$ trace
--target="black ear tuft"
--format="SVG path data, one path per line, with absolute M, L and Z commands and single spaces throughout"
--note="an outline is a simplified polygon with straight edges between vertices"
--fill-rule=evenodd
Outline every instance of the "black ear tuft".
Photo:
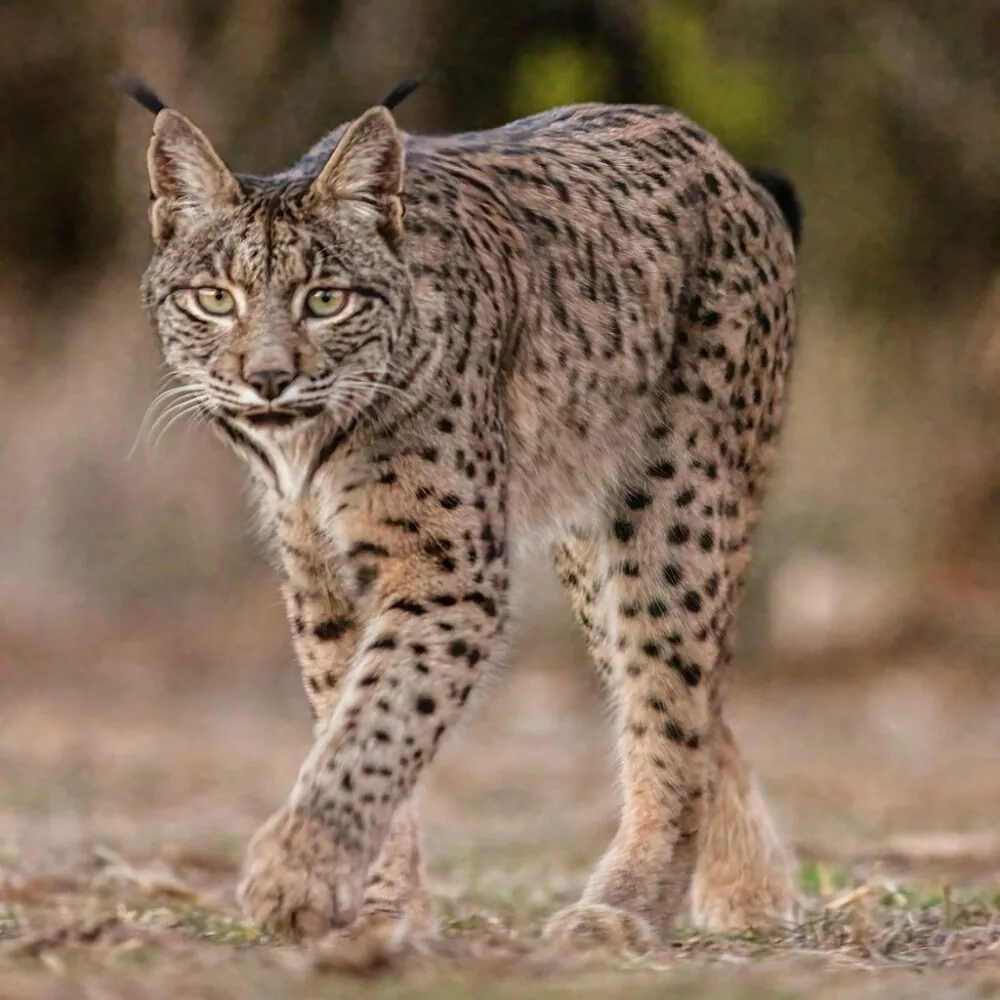
M 403 81 L 396 85 L 388 95 L 383 100 L 377 103 L 391 111 L 400 104 L 416 90 L 427 82 L 425 78 L 412 78 Z
M 137 77 L 126 76 L 117 78 L 114 82 L 117 89 L 134 100 L 155 115 L 167 108 L 165 104 L 153 90 L 143 81 Z

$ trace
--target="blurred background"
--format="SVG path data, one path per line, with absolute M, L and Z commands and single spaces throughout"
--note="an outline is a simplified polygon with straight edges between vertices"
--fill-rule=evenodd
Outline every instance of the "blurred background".
M 29 801 L 46 808 L 92 808 L 96 775 L 123 747 L 110 734 L 134 733 L 128 752 L 148 762 L 187 749 L 210 761 L 182 797 L 216 768 L 215 800 L 233 739 L 252 758 L 265 716 L 276 726 L 268 756 L 286 747 L 282 776 L 247 793 L 259 820 L 290 776 L 309 731 L 274 580 L 250 529 L 241 467 L 208 433 L 175 426 L 154 446 L 138 432 L 163 371 L 136 292 L 148 251 L 145 155 L 152 117 L 108 85 L 114 73 L 135 72 L 204 129 L 233 169 L 259 173 L 289 164 L 326 130 L 362 111 L 408 75 L 432 76 L 397 112 L 409 132 L 481 129 L 562 103 L 594 99 L 672 104 L 712 130 L 741 161 L 776 165 L 794 177 L 805 207 L 800 344 L 781 461 L 764 519 L 733 678 L 736 721 L 797 842 L 808 840 L 819 788 L 857 823 L 996 826 L 996 660 L 1000 647 L 1000 26 L 995 0 L 754 0 L 122 0 L 13 0 L 0 6 L 0 594 L 0 762 L 7 775 L 32 774 Z M 566 699 L 601 718 L 579 642 L 548 570 L 525 572 L 518 643 L 497 704 L 531 717 L 519 723 L 491 707 L 495 725 L 469 723 L 476 738 L 565 747 Z M 440 774 L 467 779 L 455 756 Z M 545 769 L 544 754 L 520 772 Z

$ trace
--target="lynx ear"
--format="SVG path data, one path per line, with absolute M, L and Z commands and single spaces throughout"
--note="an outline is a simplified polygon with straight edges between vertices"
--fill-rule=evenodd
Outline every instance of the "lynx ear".
M 346 130 L 332 154 L 311 187 L 311 194 L 320 201 L 345 200 L 367 206 L 376 213 L 387 235 L 398 240 L 402 236 L 404 148 L 402 136 L 390 112 L 385 107 L 373 107 L 356 119 Z
M 238 183 L 201 131 L 183 115 L 171 109 L 163 109 L 157 115 L 147 156 L 150 184 L 154 201 L 149 212 L 154 240 L 164 241 L 178 228 L 207 218 L 219 210 L 236 204 L 241 196 Z

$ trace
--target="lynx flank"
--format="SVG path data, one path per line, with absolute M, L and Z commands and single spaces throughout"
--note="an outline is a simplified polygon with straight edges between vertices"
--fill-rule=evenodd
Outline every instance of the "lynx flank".
M 720 675 L 730 657 L 733 617 L 779 425 L 795 325 L 796 195 L 778 175 L 750 174 L 682 114 L 656 107 L 588 105 L 561 108 L 485 132 L 438 138 L 404 135 L 382 105 L 329 135 L 285 173 L 265 178 L 231 174 L 199 129 L 146 92 L 135 95 L 157 113 L 149 153 L 153 250 L 142 295 L 181 394 L 247 462 L 273 543 L 295 649 L 316 720 L 315 741 L 287 802 L 253 838 L 239 896 L 247 916 L 267 930 L 316 934 L 384 925 L 429 934 L 434 927 L 411 795 L 483 673 L 500 659 L 508 622 L 510 551 L 542 546 L 551 551 L 615 710 L 625 800 L 619 830 L 577 903 L 553 916 L 546 931 L 555 940 L 663 941 L 686 899 L 697 925 L 729 930 L 792 918 L 796 904 L 786 858 L 721 709 Z

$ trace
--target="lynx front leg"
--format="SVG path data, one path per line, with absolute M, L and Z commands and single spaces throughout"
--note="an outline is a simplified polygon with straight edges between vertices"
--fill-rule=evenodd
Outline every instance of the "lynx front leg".
M 339 699 L 340 688 L 360 635 L 355 608 L 325 551 L 325 546 L 308 509 L 302 504 L 286 504 L 274 513 L 284 578 L 282 589 L 294 647 L 315 721 L 317 736 L 328 725 Z M 369 871 L 362 900 L 360 919 L 407 919 L 415 934 L 433 933 L 434 921 L 433 905 L 425 883 L 415 802 L 404 802 L 396 812 L 382 852 Z M 318 925 L 315 933 L 321 933 L 330 928 Z
M 249 916 L 266 928 L 311 930 L 350 923 L 361 907 L 364 874 L 385 844 L 394 815 L 463 706 L 492 653 L 506 614 L 506 575 L 502 494 L 497 468 L 483 469 L 483 479 L 459 477 L 435 465 L 436 450 L 428 448 L 420 454 L 381 464 L 370 488 L 356 491 L 337 521 L 346 553 L 344 571 L 364 624 L 332 717 L 318 735 L 287 805 L 267 823 L 253 842 L 241 896 Z

